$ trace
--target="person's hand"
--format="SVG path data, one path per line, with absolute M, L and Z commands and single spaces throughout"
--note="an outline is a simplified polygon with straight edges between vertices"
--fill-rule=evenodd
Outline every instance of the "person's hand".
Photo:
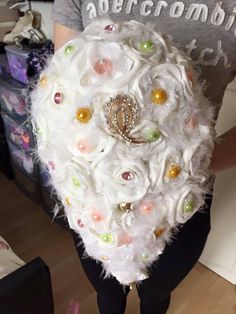
M 54 35 L 53 40 L 55 48 L 55 50 L 57 50 L 62 47 L 65 43 L 79 35 L 78 34 L 80 33 L 72 29 L 58 23 L 55 23 L 54 26 Z
M 231 168 L 236 167 L 236 127 L 234 127 L 219 137 L 215 145 L 211 162 L 211 166 L 212 172 L 216 174 L 218 172 Z

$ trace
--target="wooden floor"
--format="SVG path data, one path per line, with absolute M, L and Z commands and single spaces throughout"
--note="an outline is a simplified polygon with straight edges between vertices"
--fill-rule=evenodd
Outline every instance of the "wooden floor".
M 37 256 L 41 256 L 49 266 L 52 278 L 52 282 L 55 306 L 55 314 L 66 314 L 66 309 L 71 299 L 78 301 L 81 306 L 81 314 L 97 314 L 96 301 L 96 296 L 90 284 L 83 273 L 72 242 L 70 234 L 61 227 L 55 223 L 51 223 L 50 217 L 45 213 L 40 205 L 36 205 L 20 192 L 13 182 L 8 180 L 0 173 L 0 235 L 4 237 L 9 243 L 18 256 L 25 261 L 29 261 Z M 173 293 L 171 304 L 168 314 L 231 314 L 236 313 L 236 291 L 235 287 L 206 268 L 198 263 L 187 277 Z M 135 314 L 139 313 L 139 306 L 136 291 L 132 290 L 128 299 L 127 314 Z

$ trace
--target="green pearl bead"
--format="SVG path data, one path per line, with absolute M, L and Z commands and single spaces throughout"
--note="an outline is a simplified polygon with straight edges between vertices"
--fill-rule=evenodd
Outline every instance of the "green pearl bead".
M 75 47 L 73 45 L 69 45 L 65 48 L 64 52 L 66 56 L 70 55 L 73 51 Z
M 144 253 L 141 255 L 141 256 L 143 260 L 147 260 L 148 259 L 148 255 Z
M 112 243 L 113 242 L 113 238 L 112 234 L 102 234 L 101 233 L 100 238 L 103 242 L 109 243 Z
M 80 182 L 74 175 L 72 178 L 73 183 L 75 186 L 80 187 Z
M 183 209 L 184 213 L 191 213 L 193 211 L 194 207 L 193 201 L 189 200 L 186 200 L 184 204 L 184 208 Z
M 149 40 L 141 42 L 139 48 L 141 52 L 152 52 L 154 47 L 154 45 L 152 41 Z
M 149 132 L 148 137 L 148 141 L 153 142 L 154 142 L 160 139 L 161 136 L 161 132 L 157 130 L 153 130 Z
M 44 133 L 42 131 L 38 126 L 35 131 L 36 134 L 38 135 L 42 135 Z

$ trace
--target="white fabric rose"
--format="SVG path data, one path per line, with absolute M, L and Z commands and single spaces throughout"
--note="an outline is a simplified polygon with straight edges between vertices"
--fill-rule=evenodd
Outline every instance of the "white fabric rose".
M 121 160 L 112 158 L 111 159 L 109 155 L 101 161 L 94 170 L 93 175 L 96 187 L 97 192 L 107 196 L 111 203 L 130 202 L 134 202 L 144 197 L 148 191 L 150 184 L 149 178 L 146 174 L 148 173 L 148 169 L 144 163 L 140 160 Z

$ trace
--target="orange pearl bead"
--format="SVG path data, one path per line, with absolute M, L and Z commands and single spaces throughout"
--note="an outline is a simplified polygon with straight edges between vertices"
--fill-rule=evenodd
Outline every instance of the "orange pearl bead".
M 80 139 L 77 143 L 77 146 L 78 150 L 82 153 L 89 153 L 91 149 L 91 148 L 87 141 L 82 139 L 81 141 Z
M 100 221 L 101 220 L 101 216 L 98 214 L 93 214 L 92 217 L 93 220 L 96 221 Z
M 154 208 L 154 204 L 152 202 L 148 201 L 147 202 L 143 202 L 140 207 L 141 211 L 145 214 L 150 214 Z
M 172 165 L 168 168 L 167 172 L 167 176 L 171 179 L 173 179 L 177 178 L 181 171 L 181 168 L 177 165 Z
M 152 97 L 151 95 L 152 101 L 153 103 L 157 105 L 159 105 L 163 104 L 167 101 L 168 95 L 167 97 L 167 92 L 163 89 L 154 89 L 152 92 Z

